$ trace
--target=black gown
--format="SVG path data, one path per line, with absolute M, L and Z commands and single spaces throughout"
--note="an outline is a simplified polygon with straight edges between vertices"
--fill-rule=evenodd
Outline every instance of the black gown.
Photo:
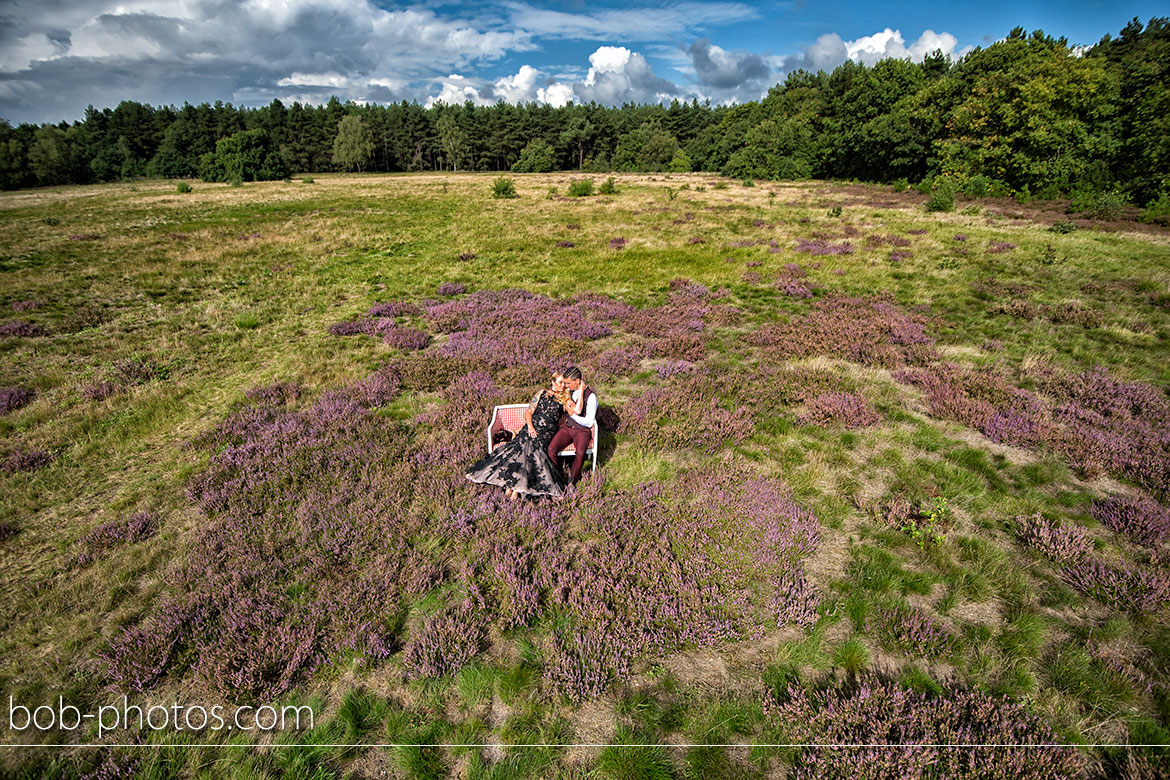
M 523 426 L 508 443 L 504 444 L 469 468 L 465 475 L 473 482 L 500 486 L 525 495 L 545 495 L 559 497 L 566 493 L 567 481 L 563 473 L 548 456 L 547 449 L 558 429 L 563 406 L 548 391 L 541 391 L 532 414 L 532 425 L 536 432 L 535 438 L 530 434 L 527 425 Z

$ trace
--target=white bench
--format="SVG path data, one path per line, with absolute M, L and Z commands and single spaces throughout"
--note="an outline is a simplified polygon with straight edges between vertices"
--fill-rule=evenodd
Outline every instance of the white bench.
M 514 435 L 525 425 L 525 410 L 529 408 L 527 404 L 496 405 L 486 432 L 488 454 L 494 452 L 493 439 L 494 434 L 501 430 L 507 430 Z M 599 428 L 595 421 L 591 429 L 591 439 L 585 455 L 591 459 L 591 470 L 595 473 L 597 465 L 597 457 L 596 452 Z M 575 447 L 571 442 L 568 447 L 557 454 L 560 456 L 575 456 Z

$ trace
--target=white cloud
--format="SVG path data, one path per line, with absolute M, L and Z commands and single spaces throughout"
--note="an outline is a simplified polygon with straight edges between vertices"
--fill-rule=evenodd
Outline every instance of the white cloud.
M 612 105 L 628 101 L 641 102 L 656 102 L 683 95 L 683 91 L 675 84 L 654 74 L 649 64 L 643 55 L 623 47 L 601 46 L 589 58 L 591 66 L 584 80 L 574 85 L 574 92 L 580 102 L 586 103 L 592 101 Z
M 542 37 L 603 41 L 637 41 L 670 40 L 708 24 L 729 24 L 758 18 L 759 12 L 749 4 L 734 2 L 676 2 L 663 5 L 600 10 L 590 13 L 571 13 L 544 8 L 538 8 L 523 2 L 510 2 L 503 5 L 509 9 L 512 23 L 516 27 Z
M 907 45 L 900 31 L 886 27 L 882 31 L 850 41 L 844 40 L 836 32 L 820 35 L 814 43 L 806 47 L 801 54 L 771 58 L 771 62 L 779 71 L 790 71 L 800 68 L 812 71 L 824 70 L 829 71 L 848 60 L 872 66 L 883 59 L 894 58 L 921 62 L 925 56 L 939 50 L 952 59 L 959 59 L 973 48 L 969 46 L 956 52 L 957 38 L 949 32 L 940 33 L 927 29 L 913 42 Z
M 455 72 L 535 47 L 529 32 L 504 27 L 501 20 L 475 22 L 442 16 L 424 6 L 388 11 L 371 0 L 44 0 L 38 4 L 5 5 L 0 26 L 0 83 L 22 81 L 21 88 L 9 87 L 0 96 L 0 115 L 18 121 L 56 121 L 64 117 L 78 118 L 86 104 L 113 105 L 124 99 L 158 104 L 243 97 L 253 104 L 296 93 L 323 101 L 332 93 L 343 99 L 379 100 L 406 97 L 401 85 L 433 79 L 437 73 Z
M 476 105 L 491 105 L 494 101 L 481 96 L 479 87 L 471 80 L 458 74 L 452 74 L 442 80 L 442 87 L 438 95 L 428 97 L 425 103 L 426 108 L 430 108 L 436 103 L 440 102 L 450 105 L 460 105 L 469 100 Z
M 871 66 L 882 59 L 891 58 L 901 59 L 908 58 L 915 62 L 921 62 L 926 55 L 936 50 L 940 50 L 947 55 L 954 55 L 957 42 L 956 37 L 949 33 L 937 33 L 929 29 L 925 30 L 908 48 L 900 32 L 887 27 L 882 31 L 845 44 L 850 59 Z
M 519 70 L 515 75 L 501 78 L 495 82 L 493 91 L 495 96 L 513 104 L 525 103 L 536 100 L 538 91 L 537 81 L 542 73 L 537 69 L 525 64 Z
M 562 107 L 568 103 L 573 99 L 574 93 L 572 85 L 561 82 L 555 82 L 544 88 L 539 89 L 537 95 L 537 100 L 542 103 L 555 107 Z
M 352 80 L 345 76 L 336 73 L 314 74 L 294 72 L 288 77 L 279 80 L 276 86 L 306 86 L 340 88 L 346 88 L 352 86 Z

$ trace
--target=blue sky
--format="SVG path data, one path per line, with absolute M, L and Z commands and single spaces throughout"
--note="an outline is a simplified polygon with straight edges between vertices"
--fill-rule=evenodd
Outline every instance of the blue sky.
M 723 103 L 756 99 L 796 67 L 831 69 L 847 59 L 870 64 L 888 56 L 916 59 L 937 48 L 956 58 L 1003 36 L 1015 25 L 1068 37 L 1073 44 L 1093 44 L 1105 33 L 1115 34 L 1134 16 L 1144 21 L 1168 11 L 1154 2 L 1081 2 L 879 3 L 838 0 L 752 3 L 735 0 L 652 0 L 624 3 L 518 0 L 490 5 L 440 2 L 392 4 L 366 0 L 10 0 L 0 6 L 0 117 L 12 123 L 80 119 L 87 105 L 112 106 L 126 98 L 158 105 L 222 101 L 242 105 L 265 105 L 275 99 L 323 104 L 330 96 L 373 103 L 403 100 L 491 103 L 536 101 L 557 105 L 594 100 L 609 104 L 695 98 Z

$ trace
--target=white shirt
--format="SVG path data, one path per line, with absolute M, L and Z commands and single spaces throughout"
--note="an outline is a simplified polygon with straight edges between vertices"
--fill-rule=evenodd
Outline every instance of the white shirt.
M 585 404 L 582 415 L 569 415 L 572 420 L 586 428 L 591 428 L 594 424 L 598 406 L 597 396 L 594 391 L 589 397 Z M 571 397 L 574 403 L 578 401 L 585 387 L 583 382 L 578 389 L 571 392 Z

